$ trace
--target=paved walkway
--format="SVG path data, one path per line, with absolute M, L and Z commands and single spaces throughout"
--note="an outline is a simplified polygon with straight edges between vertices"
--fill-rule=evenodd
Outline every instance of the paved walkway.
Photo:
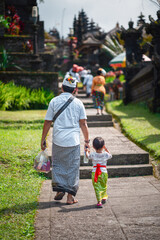
M 92 186 L 91 180 L 80 180 L 80 187 L 77 196 L 79 203 L 71 206 L 66 205 L 66 194 L 61 202 L 54 201 L 54 195 L 56 194 L 52 192 L 50 179 L 44 182 L 39 200 L 39 209 L 37 213 L 35 228 L 36 228 L 36 240 L 89 240 L 93 239 L 116 240 L 126 239 L 131 240 L 160 240 L 160 182 L 152 176 L 145 177 L 117 178 L 109 178 L 108 183 L 108 191 L 109 197 L 108 202 L 104 205 L 103 209 L 95 209 L 96 200 L 93 187 Z

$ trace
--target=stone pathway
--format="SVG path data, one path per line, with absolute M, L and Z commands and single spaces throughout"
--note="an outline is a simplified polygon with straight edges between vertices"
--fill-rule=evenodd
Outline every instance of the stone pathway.
M 96 200 L 93 187 L 92 186 L 91 180 L 86 179 L 84 180 L 80 180 L 80 187 L 77 196 L 79 203 L 71 206 L 66 205 L 66 194 L 61 202 L 54 201 L 55 193 L 52 192 L 51 185 L 51 180 L 45 181 L 42 187 L 39 202 L 39 208 L 37 212 L 35 227 L 36 231 L 36 240 L 89 240 L 93 239 L 110 240 L 159 240 L 160 232 L 160 182 L 152 176 L 145 177 L 115 178 L 108 178 L 108 191 L 109 199 L 102 209 L 95 208 Z

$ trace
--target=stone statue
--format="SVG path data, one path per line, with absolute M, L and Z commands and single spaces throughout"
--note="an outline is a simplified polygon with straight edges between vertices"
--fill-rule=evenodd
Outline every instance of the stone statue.
M 126 56 L 127 63 L 133 64 L 135 60 L 137 63 L 141 62 L 142 58 L 142 54 L 138 41 L 142 40 L 141 39 L 142 34 L 142 30 L 143 26 L 141 26 L 138 30 L 134 28 L 133 29 L 133 24 L 135 24 L 131 21 L 128 23 L 129 27 L 127 30 L 122 27 L 121 38 L 125 42 Z
M 160 65 L 160 9 L 159 11 L 158 9 L 157 14 L 158 19 L 156 20 L 155 20 L 149 15 L 150 24 L 146 24 L 146 32 L 147 34 L 151 34 L 153 37 L 151 44 L 153 45 L 153 49 L 154 61 Z

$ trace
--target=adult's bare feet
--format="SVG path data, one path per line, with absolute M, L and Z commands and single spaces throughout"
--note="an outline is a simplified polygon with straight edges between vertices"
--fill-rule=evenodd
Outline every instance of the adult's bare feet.
M 67 199 L 66 205 L 67 203 L 67 205 L 71 205 L 79 202 L 78 201 L 77 199 L 73 199 L 75 198 L 70 194 L 68 194 Z

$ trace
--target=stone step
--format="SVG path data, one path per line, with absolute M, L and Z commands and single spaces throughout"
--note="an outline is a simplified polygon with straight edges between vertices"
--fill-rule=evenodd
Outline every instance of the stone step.
M 87 122 L 102 121 L 112 121 L 112 115 L 108 114 L 104 115 L 87 115 Z
M 146 152 L 139 154 L 140 153 L 134 154 L 114 154 L 112 155 L 112 159 L 110 159 L 107 161 L 107 165 L 109 166 L 130 165 L 149 164 L 149 154 Z M 92 162 L 90 159 L 89 162 L 87 164 L 83 163 L 83 155 L 81 155 L 80 160 L 80 166 L 92 166 Z M 51 161 L 51 156 L 49 156 L 49 157 Z
M 87 98 L 85 93 L 80 93 L 78 92 L 77 98 L 81 99 L 85 98 L 86 100 Z
M 89 101 L 88 102 L 86 101 L 87 102 L 82 101 L 84 105 L 88 105 L 92 106 L 93 104 L 93 102 Z
M 125 177 L 142 176 L 151 175 L 153 174 L 152 165 L 148 164 L 143 164 L 139 165 L 134 165 L 116 166 L 107 166 L 108 172 L 108 174 L 109 178 L 120 177 Z M 88 166 L 90 167 L 80 167 L 80 179 L 91 179 L 92 167 Z
M 78 88 L 78 97 L 79 95 L 79 94 L 83 94 L 86 95 L 86 92 L 82 89 Z
M 128 177 L 139 176 L 143 176 L 152 175 L 153 173 L 153 169 L 151 164 L 139 164 L 137 165 L 133 165 L 111 166 L 107 166 L 108 173 L 108 177 L 110 178 L 119 177 Z M 80 169 L 80 179 L 91 179 L 92 170 L 92 166 L 81 166 Z M 52 173 L 51 175 L 52 168 L 51 171 L 47 173 L 44 173 L 44 174 L 46 177 L 51 179 L 52 177 Z
M 107 161 L 107 165 L 109 166 L 120 165 L 132 165 L 145 164 L 149 164 L 149 154 L 144 152 L 144 153 L 124 154 L 114 154 L 112 155 L 112 159 L 110 159 Z M 85 156 L 81 155 L 80 164 L 82 166 L 92 166 L 92 162 L 90 159 L 89 162 L 87 164 L 83 163 L 83 157 Z
M 85 108 L 86 109 L 94 109 L 94 105 L 87 105 L 86 103 Z
M 112 127 L 113 126 L 113 122 L 111 121 L 89 121 L 91 122 L 87 121 L 88 128 L 89 127 Z

